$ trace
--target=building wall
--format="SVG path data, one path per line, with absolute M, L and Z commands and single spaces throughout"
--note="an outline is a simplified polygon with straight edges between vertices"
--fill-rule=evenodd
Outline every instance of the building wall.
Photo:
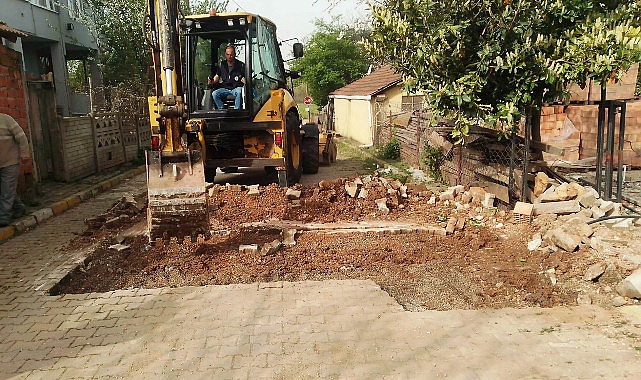
M 71 109 L 72 98 L 67 85 L 68 76 L 66 59 L 74 59 L 93 55 L 98 48 L 94 38 L 87 27 L 81 22 L 82 17 L 69 14 L 69 3 L 76 10 L 76 3 L 83 3 L 78 0 L 62 0 L 53 2 L 61 5 L 51 9 L 33 4 L 26 0 L 2 0 L 2 19 L 11 27 L 27 33 L 30 37 L 20 38 L 13 48 L 24 55 L 24 66 L 27 76 L 27 80 L 39 80 L 47 72 L 41 72 L 38 52 L 43 51 L 51 56 L 51 61 L 53 68 L 53 77 L 57 107 L 60 114 L 67 116 L 73 113 L 84 113 L 91 112 L 88 108 L 80 111 Z M 101 83 L 101 78 L 94 78 L 93 83 Z
M 358 99 L 334 98 L 335 126 L 336 132 L 343 136 L 350 138 L 364 145 L 372 145 L 372 124 L 373 119 L 371 103 L 374 100 Z
M 401 86 L 393 86 L 377 96 L 375 95 L 371 97 L 367 96 L 342 97 L 334 98 L 334 108 L 336 128 L 337 132 L 342 135 L 350 138 L 364 145 L 370 145 L 374 144 L 374 140 L 379 135 L 381 127 L 389 121 L 390 117 L 394 117 L 401 113 L 403 92 Z

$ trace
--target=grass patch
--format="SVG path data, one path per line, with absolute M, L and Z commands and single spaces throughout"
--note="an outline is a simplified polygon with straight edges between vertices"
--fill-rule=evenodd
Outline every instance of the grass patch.
M 542 328 L 539 334 L 542 335 L 546 333 L 551 333 L 558 330 L 553 326 L 550 327 Z

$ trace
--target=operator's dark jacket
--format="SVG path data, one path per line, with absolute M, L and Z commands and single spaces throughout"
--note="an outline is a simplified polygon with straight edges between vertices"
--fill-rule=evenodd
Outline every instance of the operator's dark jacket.
M 231 73 L 226 60 L 221 61 L 216 70 L 215 74 L 219 76 L 221 80 L 220 86 L 231 90 L 237 87 L 241 87 L 244 85 L 241 80 L 244 76 L 245 71 L 245 67 L 244 63 L 236 59 L 232 68 Z

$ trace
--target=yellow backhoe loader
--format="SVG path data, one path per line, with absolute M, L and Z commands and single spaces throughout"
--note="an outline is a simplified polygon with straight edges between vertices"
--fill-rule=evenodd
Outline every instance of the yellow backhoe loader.
M 153 55 L 156 95 L 149 98 L 151 126 L 151 150 L 147 152 L 148 205 L 148 224 L 150 240 L 209 234 L 206 182 L 213 182 L 218 167 L 225 170 L 241 167 L 261 167 L 282 186 L 290 186 L 299 180 L 302 172 L 317 173 L 321 151 L 327 151 L 327 147 L 319 147 L 319 130 L 316 124 L 302 124 L 290 87 L 292 80 L 300 77 L 297 72 L 286 70 L 276 35 L 276 27 L 271 21 L 250 13 L 216 13 L 188 16 L 181 15 L 178 0 L 149 0 L 147 17 L 144 24 Z M 223 107 L 217 109 L 212 98 L 213 88 L 210 80 L 230 45 L 236 52 L 236 58 L 244 63 L 244 83 L 239 109 L 234 106 L 235 99 L 224 99 Z M 303 55 L 302 43 L 293 43 L 293 56 L 297 58 Z M 326 144 L 335 144 L 329 137 Z

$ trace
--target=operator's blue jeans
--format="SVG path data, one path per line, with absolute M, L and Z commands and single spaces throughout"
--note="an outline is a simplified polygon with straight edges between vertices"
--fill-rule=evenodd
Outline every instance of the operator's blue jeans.
M 237 87 L 231 90 L 224 88 L 220 88 L 214 91 L 212 95 L 216 108 L 220 110 L 224 108 L 224 102 L 229 94 L 235 96 L 235 102 L 234 109 L 240 109 L 242 104 L 242 91 L 243 87 Z
M 24 208 L 24 206 L 16 193 L 17 187 L 18 177 L 20 164 L 16 164 L 0 168 L 0 223 L 9 223 L 12 218 L 12 210 Z

